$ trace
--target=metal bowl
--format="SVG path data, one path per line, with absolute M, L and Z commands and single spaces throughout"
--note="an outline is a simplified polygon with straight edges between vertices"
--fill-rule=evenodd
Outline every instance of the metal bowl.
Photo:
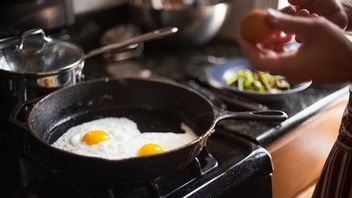
M 162 0 L 158 1 L 146 0 L 130 0 L 131 7 L 130 12 L 132 22 L 148 30 L 168 26 L 175 26 L 179 28 L 179 32 L 171 38 L 168 38 L 168 42 L 175 44 L 188 45 L 198 45 L 205 44 L 214 37 L 221 27 L 227 14 L 229 5 L 225 1 L 202 0 L 185 1 L 181 0 Z
M 275 92 L 276 93 L 266 92 L 262 93 L 254 91 L 248 90 L 240 90 L 233 86 L 225 84 L 227 78 L 234 75 L 237 72 L 242 69 L 252 69 L 251 65 L 247 59 L 243 58 L 236 58 L 232 60 L 222 64 L 212 65 L 205 68 L 206 78 L 207 82 L 215 88 L 228 91 L 237 94 L 248 97 L 255 100 L 267 102 L 281 100 L 287 97 L 288 95 L 299 92 L 309 87 L 313 82 L 309 81 L 297 84 L 291 83 L 291 89 Z

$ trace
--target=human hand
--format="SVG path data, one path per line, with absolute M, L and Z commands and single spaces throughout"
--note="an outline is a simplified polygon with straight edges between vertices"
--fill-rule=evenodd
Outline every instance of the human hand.
M 310 12 L 306 9 L 301 9 L 300 6 L 291 6 L 293 5 L 286 7 L 280 10 L 284 13 L 288 13 L 287 14 L 299 16 L 306 17 L 319 17 L 319 15 L 315 13 L 311 12 Z M 295 37 L 295 40 L 300 43 L 301 43 L 301 39 L 299 37 Z
M 323 16 L 343 29 L 346 29 L 348 25 L 348 17 L 346 12 L 346 6 L 342 6 L 340 2 L 341 1 L 331 0 L 288 0 L 291 5 L 287 7 L 282 9 L 282 12 L 293 15 L 305 16 L 314 15 L 318 15 Z
M 345 36 L 342 30 L 337 26 L 322 17 L 317 18 L 293 16 L 281 13 L 273 10 L 269 10 L 269 14 L 267 21 L 272 28 L 289 33 L 295 34 L 301 38 L 303 42 L 299 48 L 291 51 L 278 51 L 266 48 L 259 44 L 252 44 L 242 38 L 238 39 L 245 54 L 257 70 L 266 71 L 276 74 L 281 74 L 293 81 L 300 82 L 310 80 L 323 83 L 343 82 L 352 80 L 352 44 Z

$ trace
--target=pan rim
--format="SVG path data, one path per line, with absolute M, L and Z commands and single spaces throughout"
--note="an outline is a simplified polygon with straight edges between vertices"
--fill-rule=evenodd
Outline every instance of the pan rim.
M 29 130 L 26 130 L 37 142 L 51 150 L 57 152 L 64 155 L 72 157 L 93 160 L 98 160 L 102 162 L 107 162 L 111 163 L 128 161 L 133 160 L 141 160 L 147 158 L 151 158 L 157 156 L 168 155 L 173 153 L 179 150 L 185 149 L 191 145 L 200 144 L 202 145 L 202 149 L 205 145 L 204 138 L 207 138 L 209 133 L 210 135 L 214 129 L 215 117 L 215 111 L 214 106 L 207 98 L 191 88 L 181 84 L 169 79 L 158 77 L 147 78 L 133 77 L 118 77 L 114 78 L 108 77 L 100 78 L 87 81 L 74 85 L 62 88 L 47 95 L 40 99 L 33 107 L 28 116 L 27 125 Z M 141 156 L 137 156 L 128 158 L 116 159 L 110 159 L 102 157 L 77 154 L 72 152 L 57 148 L 44 141 L 42 138 L 40 138 L 32 132 L 34 131 L 31 124 L 31 118 L 39 104 L 43 102 L 49 98 L 54 97 L 61 92 L 81 85 L 82 84 L 103 83 L 107 83 L 111 81 L 122 81 L 124 80 L 131 80 L 146 81 L 166 84 L 167 85 L 171 85 L 185 90 L 191 92 L 204 100 L 208 104 L 212 111 L 213 119 L 209 126 L 211 126 L 201 134 L 203 135 L 197 135 L 197 139 L 193 140 L 193 141 L 176 148 L 169 150 L 165 152 L 153 155 Z

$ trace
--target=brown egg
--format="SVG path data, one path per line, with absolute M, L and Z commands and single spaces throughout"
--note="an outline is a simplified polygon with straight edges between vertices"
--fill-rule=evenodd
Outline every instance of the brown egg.
M 267 11 L 260 9 L 256 9 L 251 11 L 243 17 L 240 26 L 240 34 L 247 40 L 253 43 L 262 43 L 266 41 L 272 37 L 277 31 L 270 27 L 266 22 L 266 18 L 268 14 Z

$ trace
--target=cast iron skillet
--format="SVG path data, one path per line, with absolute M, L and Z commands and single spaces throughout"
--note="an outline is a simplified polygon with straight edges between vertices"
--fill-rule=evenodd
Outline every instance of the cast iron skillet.
M 15 108 L 9 120 L 18 126 L 26 129 L 36 144 L 46 156 L 51 161 L 58 167 L 71 173 L 81 175 L 97 181 L 101 180 L 125 183 L 135 181 L 146 180 L 170 173 L 184 167 L 194 159 L 205 145 L 209 136 L 213 133 L 216 123 L 226 118 L 278 122 L 285 120 L 287 116 L 284 112 L 271 110 L 267 111 L 245 112 L 229 112 L 216 108 L 204 97 L 191 89 L 168 80 L 154 79 L 124 78 L 120 79 L 103 79 L 86 82 L 58 90 L 39 100 L 30 111 L 26 122 L 20 122 L 17 118 L 17 113 L 27 105 Z M 127 117 L 136 122 L 140 131 L 180 131 L 180 121 L 185 122 L 199 135 L 198 139 L 180 148 L 157 155 L 117 160 L 109 160 L 100 158 L 83 156 L 64 151 L 50 146 L 53 142 L 71 127 L 87 121 L 108 116 Z

